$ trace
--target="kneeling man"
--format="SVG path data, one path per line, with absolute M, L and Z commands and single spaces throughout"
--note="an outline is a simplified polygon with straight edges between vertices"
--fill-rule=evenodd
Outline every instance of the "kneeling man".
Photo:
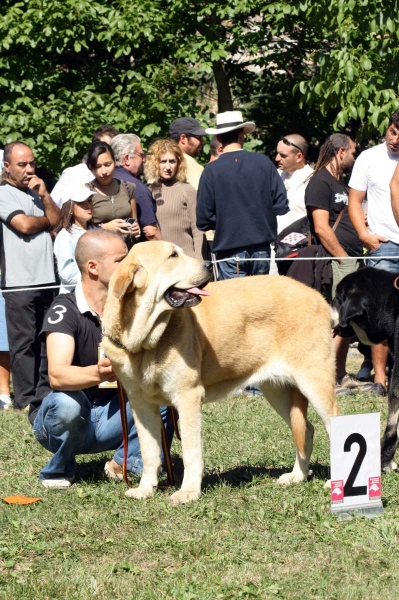
M 112 382 L 116 379 L 109 358 L 98 358 L 102 335 L 101 321 L 110 278 L 116 267 L 127 256 L 127 247 L 118 233 L 99 229 L 88 231 L 77 242 L 75 257 L 83 278 L 72 293 L 59 295 L 52 304 L 46 315 L 41 333 L 43 339 L 39 383 L 34 401 L 30 404 L 29 419 L 33 426 L 35 436 L 42 446 L 54 454 L 38 476 L 46 488 L 65 489 L 70 487 L 74 479 L 76 455 L 102 452 L 112 449 L 116 451 L 112 459 L 104 465 L 107 476 L 113 479 L 122 479 L 123 447 L 119 402 L 116 387 L 98 387 L 104 382 Z M 127 470 L 137 474 L 142 472 L 142 461 L 137 433 L 129 403 L 127 403 L 128 434 L 128 447 Z M 170 444 L 173 436 L 173 425 L 167 408 L 160 408 Z

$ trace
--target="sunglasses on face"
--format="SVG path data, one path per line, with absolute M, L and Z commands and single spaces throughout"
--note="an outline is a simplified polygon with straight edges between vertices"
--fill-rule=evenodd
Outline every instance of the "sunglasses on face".
M 296 148 L 301 152 L 303 152 L 301 148 L 297 145 L 286 138 L 283 138 L 282 140 L 285 145 L 292 146 Z

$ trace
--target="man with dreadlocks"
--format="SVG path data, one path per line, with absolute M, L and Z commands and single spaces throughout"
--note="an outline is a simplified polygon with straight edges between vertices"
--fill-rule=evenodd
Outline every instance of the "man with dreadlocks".
M 313 174 L 305 191 L 305 203 L 311 225 L 311 231 L 317 243 L 322 245 L 329 255 L 336 258 L 332 261 L 333 280 L 331 290 L 327 290 L 327 295 L 330 300 L 334 297 L 337 285 L 346 275 L 358 269 L 358 262 L 356 258 L 347 258 L 362 255 L 362 244 L 349 218 L 347 206 L 348 202 L 348 194 L 346 185 L 341 178 L 343 174 L 351 170 L 355 161 L 356 145 L 347 135 L 335 133 L 329 136 L 321 148 L 318 160 Z M 350 377 L 346 372 L 346 361 L 349 345 L 349 339 L 337 336 L 335 340 L 337 361 L 337 393 L 345 394 L 358 387 L 364 385 Z

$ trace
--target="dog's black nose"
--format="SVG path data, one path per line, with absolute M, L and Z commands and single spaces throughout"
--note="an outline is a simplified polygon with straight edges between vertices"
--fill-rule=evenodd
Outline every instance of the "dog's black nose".
M 212 271 L 212 262 L 208 261 L 204 261 L 204 266 L 208 271 Z

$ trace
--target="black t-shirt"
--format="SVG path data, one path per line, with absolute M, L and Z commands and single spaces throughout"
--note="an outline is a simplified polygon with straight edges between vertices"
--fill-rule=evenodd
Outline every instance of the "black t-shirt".
M 342 181 L 337 181 L 326 168 L 313 175 L 312 175 L 305 191 L 305 204 L 308 211 L 308 215 L 311 225 L 311 230 L 318 243 L 320 242 L 315 235 L 313 221 L 310 209 L 312 207 L 321 209 L 329 212 L 329 224 L 332 229 L 342 209 L 344 208 L 344 212 L 335 232 L 336 237 L 346 252 L 350 256 L 361 256 L 363 252 L 362 244 L 349 218 L 347 207 L 348 203 L 348 195 L 346 187 Z
M 41 359 L 39 380 L 35 398 L 30 404 L 29 419 L 32 424 L 43 399 L 52 391 L 48 380 L 48 366 L 46 348 L 46 333 L 55 332 L 69 335 L 75 339 L 75 350 L 72 365 L 83 367 L 94 365 L 98 363 L 98 348 L 102 338 L 102 330 L 100 320 L 89 311 L 82 314 L 77 307 L 75 291 L 69 294 L 60 294 L 53 302 L 46 314 L 40 334 L 41 342 Z M 83 390 L 92 404 L 106 404 L 117 391 L 111 388 L 100 388 L 94 386 Z

